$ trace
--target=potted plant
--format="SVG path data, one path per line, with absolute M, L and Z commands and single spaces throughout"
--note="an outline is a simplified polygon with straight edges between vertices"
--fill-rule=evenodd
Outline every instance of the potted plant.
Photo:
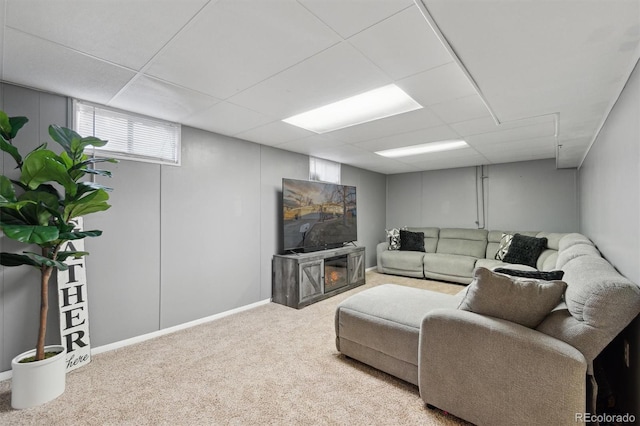
M 76 231 L 73 218 L 109 209 L 107 187 L 85 179 L 87 175 L 111 176 L 110 171 L 94 169 L 94 164 L 101 162 L 116 162 L 112 159 L 89 158 L 83 151 L 89 146 L 102 147 L 108 142 L 95 137 L 82 137 L 70 129 L 54 125 L 49 126 L 49 136 L 63 148 L 58 155 L 44 143 L 22 157 L 13 141 L 19 131 L 29 120 L 25 117 L 8 117 L 5 112 L 0 111 L 0 149 L 12 157 L 17 165 L 14 179 L 3 174 L 0 178 L 0 228 L 6 237 L 31 246 L 21 253 L 0 253 L 0 264 L 6 267 L 26 265 L 40 270 L 40 300 L 38 336 L 35 349 L 16 356 L 12 362 L 12 407 L 25 408 L 42 404 L 55 398 L 64 392 L 66 367 L 64 346 L 45 346 L 50 278 L 55 271 L 68 269 L 65 259 L 83 257 L 88 252 L 64 251 L 65 242 L 102 235 L 100 230 Z M 34 246 L 39 246 L 39 253 L 32 251 Z

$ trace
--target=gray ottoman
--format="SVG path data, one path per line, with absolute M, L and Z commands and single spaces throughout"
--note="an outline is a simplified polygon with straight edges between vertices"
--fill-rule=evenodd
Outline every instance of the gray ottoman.
M 420 327 L 424 316 L 431 310 L 441 308 L 457 308 L 463 295 L 449 295 L 421 289 L 390 284 L 384 284 L 355 294 L 338 305 L 335 316 L 336 338 L 336 348 L 343 354 L 418 386 L 418 350 Z

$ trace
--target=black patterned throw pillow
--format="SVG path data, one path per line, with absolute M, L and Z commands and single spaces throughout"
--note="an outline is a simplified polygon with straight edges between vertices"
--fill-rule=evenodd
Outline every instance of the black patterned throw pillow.
M 424 232 L 415 232 L 404 230 L 400 230 L 400 251 L 418 251 L 425 252 L 424 239 Z
M 526 271 L 504 268 L 497 268 L 493 270 L 495 272 L 517 277 L 545 280 L 543 281 L 558 281 L 563 279 L 564 271 L 560 270 L 544 271 Z
M 507 263 L 528 265 L 536 269 L 537 260 L 540 255 L 547 247 L 547 237 L 539 238 L 526 236 L 516 233 L 513 238 L 506 254 L 502 260 Z

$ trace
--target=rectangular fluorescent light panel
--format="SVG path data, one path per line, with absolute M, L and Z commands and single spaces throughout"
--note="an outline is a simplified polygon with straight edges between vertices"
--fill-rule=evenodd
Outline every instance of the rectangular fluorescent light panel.
M 282 121 L 320 134 L 348 127 L 419 109 L 424 108 L 396 85 L 392 84 L 376 89 L 330 104 L 287 118 Z
M 462 140 L 451 140 L 449 141 L 444 141 L 428 143 L 380 151 L 375 152 L 376 154 L 387 157 L 392 158 L 416 155 L 420 154 L 436 152 L 459 149 L 468 147 L 468 144 Z

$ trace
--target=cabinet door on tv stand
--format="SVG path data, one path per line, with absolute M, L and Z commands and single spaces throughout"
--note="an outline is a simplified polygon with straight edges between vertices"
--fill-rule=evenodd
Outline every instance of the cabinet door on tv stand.
M 365 254 L 364 250 L 348 254 L 349 256 L 348 265 L 349 269 L 349 277 L 348 281 L 350 285 L 357 283 L 364 283 L 365 277 Z
M 301 304 L 322 295 L 323 288 L 322 284 L 323 280 L 324 263 L 323 260 L 315 260 L 317 261 L 301 262 L 299 265 L 299 299 L 298 303 Z

